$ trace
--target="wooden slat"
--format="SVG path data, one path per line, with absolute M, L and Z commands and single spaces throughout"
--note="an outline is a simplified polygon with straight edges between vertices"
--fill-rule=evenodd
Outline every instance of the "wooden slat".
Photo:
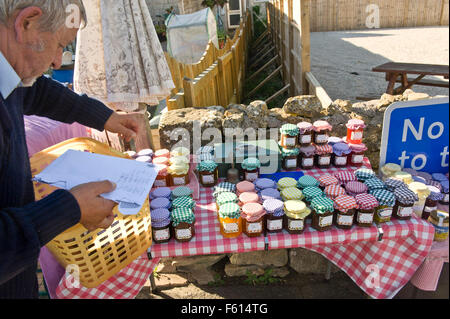
M 274 57 L 263 66 L 251 75 L 247 80 L 248 81 L 250 81 L 259 74 L 265 69 L 272 64 L 277 60 L 278 60 L 279 56 L 277 55 Z
M 322 107 L 326 108 L 327 107 L 332 104 L 332 101 L 325 90 L 319 82 L 311 72 L 306 72 L 306 79 L 310 85 L 309 84 L 310 90 L 307 94 L 309 94 L 316 95 L 319 100 L 321 101 Z
M 250 97 L 251 96 L 265 84 L 273 78 L 278 72 L 282 71 L 282 66 L 280 66 L 274 71 L 265 79 L 252 90 L 247 96 L 248 97 Z
M 274 94 L 265 101 L 266 103 L 267 104 L 268 104 L 273 100 L 285 92 L 289 90 L 290 86 L 290 84 L 285 85 L 282 89 L 281 89 Z

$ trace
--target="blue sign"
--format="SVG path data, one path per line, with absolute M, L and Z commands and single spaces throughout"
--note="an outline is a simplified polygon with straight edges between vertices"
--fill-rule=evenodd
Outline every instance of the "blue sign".
M 409 168 L 430 173 L 444 173 L 448 172 L 449 167 L 449 97 L 445 98 L 439 98 L 417 101 L 395 103 L 388 107 L 385 113 L 384 118 L 382 139 L 380 155 L 380 168 L 386 163 L 394 163 L 398 164 L 403 168 Z

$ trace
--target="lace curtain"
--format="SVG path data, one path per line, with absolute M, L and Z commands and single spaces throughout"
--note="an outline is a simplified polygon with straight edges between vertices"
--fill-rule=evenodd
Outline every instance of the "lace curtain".
M 167 97 L 175 86 L 160 43 L 151 18 L 150 12 L 145 0 L 83 0 L 87 13 L 87 26 L 78 32 L 74 80 L 74 90 L 78 93 L 84 93 L 101 101 L 116 111 L 132 112 L 139 108 L 139 103 L 155 105 Z

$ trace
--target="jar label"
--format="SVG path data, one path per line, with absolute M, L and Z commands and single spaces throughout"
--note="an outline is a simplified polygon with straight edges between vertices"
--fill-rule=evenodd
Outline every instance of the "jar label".
M 222 223 L 223 227 L 225 233 L 235 233 L 239 231 L 239 227 L 238 223 L 224 223 L 226 222 Z
M 154 233 L 154 239 L 158 241 L 166 240 L 170 238 L 170 235 L 169 228 L 164 228 L 166 229 L 156 230 Z
M 389 218 L 392 214 L 392 207 L 388 207 L 386 208 L 382 208 L 377 211 L 378 215 L 383 218 Z
M 401 217 L 407 217 L 412 215 L 413 211 L 412 207 L 403 207 L 399 206 L 397 214 Z
M 245 179 L 248 181 L 252 182 L 256 180 L 257 178 L 258 180 L 258 174 L 256 173 L 245 173 Z
M 286 160 L 286 167 L 289 168 L 293 168 L 297 167 L 297 160 L 295 159 L 290 159 Z
M 268 218 L 267 222 L 267 226 L 268 230 L 277 230 L 282 229 L 282 219 L 274 220 L 269 220 Z
M 161 180 L 156 179 L 154 182 L 154 186 L 157 187 L 166 187 L 167 185 L 167 183 L 165 179 Z
M 247 232 L 250 233 L 255 233 L 262 232 L 262 222 L 257 222 L 259 223 L 247 223 Z
M 363 162 L 364 156 L 362 155 L 353 155 L 352 158 L 352 163 L 354 163 L 358 164 Z
M 364 223 L 362 224 L 372 223 L 373 221 L 373 214 L 367 213 L 358 213 L 357 218 L 358 223 Z
M 343 215 L 339 214 L 338 217 L 337 222 L 340 226 L 341 225 L 349 226 L 353 224 L 353 215 L 349 216 L 347 215 Z
M 363 137 L 363 132 L 359 131 L 353 131 L 351 134 L 351 139 L 354 140 L 361 140 Z
M 319 226 L 322 227 L 330 226 L 331 225 L 333 220 L 333 216 L 331 215 L 329 216 L 323 217 L 319 217 Z
M 431 207 L 425 206 L 424 211 L 426 212 L 430 212 L 434 210 L 437 210 L 437 206 Z
M 174 179 L 173 177 L 173 182 L 175 186 L 184 185 L 186 184 L 186 179 L 183 177 L 175 177 Z
M 449 201 L 449 194 L 445 194 L 443 201 L 444 203 L 448 203 Z
M 311 135 L 302 135 L 300 139 L 301 144 L 305 144 L 310 143 L 312 142 Z
M 192 232 L 190 227 L 186 229 L 175 229 L 175 234 L 177 239 L 188 239 L 192 237 Z
M 288 229 L 291 230 L 302 230 L 304 227 L 304 221 L 302 220 L 294 220 L 288 219 Z
M 294 137 L 284 137 L 284 145 L 287 146 L 295 146 L 296 144 L 296 138 Z
M 307 167 L 312 167 L 314 164 L 314 162 L 312 158 L 306 158 L 302 159 L 302 166 Z
M 330 157 L 328 156 L 320 156 L 319 159 L 319 165 L 323 165 L 325 166 L 330 164 Z
M 347 164 L 347 157 L 335 157 L 335 164 L 338 165 L 342 166 Z
M 320 143 L 326 143 L 328 140 L 328 135 L 324 134 L 320 134 L 322 135 L 316 135 L 315 139 L 316 143 L 322 144 Z
M 202 183 L 205 184 L 214 184 L 215 182 L 214 175 L 201 175 L 202 177 Z

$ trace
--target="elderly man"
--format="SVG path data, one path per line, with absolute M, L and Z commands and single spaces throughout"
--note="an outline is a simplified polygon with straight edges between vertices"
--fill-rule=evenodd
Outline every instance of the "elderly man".
M 89 230 L 109 227 L 115 218 L 112 213 L 115 203 L 104 199 L 99 195 L 112 191 L 116 186 L 107 181 L 82 185 L 69 191 L 59 190 L 40 201 L 35 201 L 25 137 L 23 114 L 44 116 L 67 123 L 79 122 L 84 125 L 100 130 L 106 129 L 112 132 L 118 133 L 128 141 L 138 134 L 138 123 L 135 119 L 134 114 L 118 115 L 96 100 L 76 94 L 54 81 L 41 76 L 49 67 L 60 68 L 63 49 L 75 39 L 80 24 L 74 26 L 74 22 L 87 23 L 84 8 L 81 0 L 0 0 L 0 298 L 37 298 L 38 292 L 36 273 L 40 248 L 62 232 L 80 222 Z

